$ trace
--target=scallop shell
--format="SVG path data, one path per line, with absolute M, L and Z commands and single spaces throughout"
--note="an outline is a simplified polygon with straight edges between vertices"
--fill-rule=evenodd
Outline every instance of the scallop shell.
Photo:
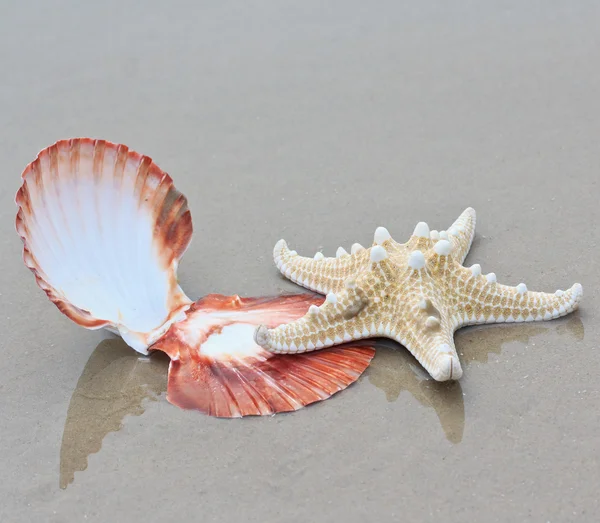
M 166 399 L 182 408 L 198 410 L 213 416 L 230 418 L 251 415 L 264 415 L 297 410 L 309 404 L 326 399 L 344 389 L 357 380 L 370 363 L 375 351 L 369 342 L 342 345 L 308 354 L 274 354 L 263 349 L 254 342 L 254 331 L 257 325 L 266 324 L 272 327 L 295 320 L 303 316 L 311 305 L 321 305 L 324 297 L 308 294 L 269 298 L 241 298 L 237 296 L 209 295 L 195 303 L 186 314 L 186 319 L 171 326 L 169 330 L 152 348 L 166 353 L 171 358 Z
M 178 285 L 176 274 L 179 260 L 189 244 L 192 234 L 192 221 L 185 197 L 175 189 L 172 179 L 148 157 L 107 141 L 83 138 L 60 141 L 40 152 L 35 160 L 26 167 L 22 175 L 23 183 L 16 196 L 17 207 L 16 228 L 24 243 L 23 259 L 34 274 L 38 284 L 62 312 L 81 326 L 92 329 L 105 327 L 120 334 L 130 346 L 142 353 L 167 330 L 173 322 L 183 318 L 191 302 Z

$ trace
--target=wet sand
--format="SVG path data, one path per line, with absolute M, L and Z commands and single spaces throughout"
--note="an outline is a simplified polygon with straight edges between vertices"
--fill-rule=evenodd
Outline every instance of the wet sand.
M 110 1 L 95 4 L 73 1 L 16 3 L 3 7 L 0 19 L 1 106 L 0 275 L 1 418 L 0 521 L 177 521 L 230 522 L 447 521 L 534 522 L 595 521 L 598 511 L 600 430 L 598 258 L 600 93 L 600 8 L 596 2 L 483 5 L 476 2 L 381 3 L 376 6 L 363 2 L 229 4 L 197 2 L 126 4 Z M 398 241 L 406 238 L 421 219 L 437 229 L 447 228 L 467 205 L 478 211 L 477 235 L 466 264 L 478 263 L 509 285 L 525 281 L 530 289 L 552 291 L 581 281 L 585 295 L 579 313 L 548 323 L 475 327 L 457 332 L 456 343 L 465 373 L 459 383 L 436 384 L 403 348 L 392 343 L 382 347 L 359 382 L 329 400 L 292 414 L 237 420 L 216 419 L 172 407 L 165 399 L 166 359 L 144 362 L 111 334 L 78 328 L 50 304 L 20 260 L 21 244 L 13 228 L 19 173 L 38 151 L 61 137 L 90 136 L 123 143 L 154 158 L 188 197 L 196 233 L 180 269 L 181 285 L 194 299 L 210 292 L 251 296 L 298 290 L 276 273 L 269 254 L 280 236 L 302 255 L 370 241 L 376 226 L 384 224 Z

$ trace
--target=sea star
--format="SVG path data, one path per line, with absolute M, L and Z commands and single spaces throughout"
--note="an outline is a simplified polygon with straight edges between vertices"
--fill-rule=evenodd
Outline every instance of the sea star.
M 576 309 L 582 296 L 582 286 L 576 282 L 569 290 L 552 294 L 529 291 L 523 282 L 515 287 L 498 284 L 494 272 L 483 276 L 478 263 L 467 269 L 462 264 L 470 248 L 474 235 L 476 218 L 474 209 L 468 207 L 447 231 L 430 230 L 425 222 L 418 223 L 411 238 L 404 244 L 396 243 L 385 228 L 380 227 L 375 231 L 373 247 L 366 249 L 354 243 L 350 255 L 340 246 L 336 258 L 326 258 L 318 252 L 312 260 L 289 250 L 285 241 L 281 239 L 274 248 L 274 259 L 278 268 L 286 277 L 308 289 L 327 295 L 325 303 L 320 307 L 312 306 L 304 317 L 272 329 L 260 325 L 255 332 L 255 341 L 267 350 L 277 353 L 300 353 L 316 350 L 350 341 L 373 337 L 387 337 L 404 344 L 435 380 L 442 381 L 461 378 L 462 371 L 452 336 L 458 328 L 475 324 L 550 320 L 567 314 Z

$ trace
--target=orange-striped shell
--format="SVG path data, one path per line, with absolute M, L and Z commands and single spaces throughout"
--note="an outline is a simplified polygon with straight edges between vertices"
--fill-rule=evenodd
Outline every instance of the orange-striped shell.
M 179 260 L 187 248 L 192 236 L 192 221 L 185 197 L 175 189 L 172 179 L 148 157 L 107 141 L 84 138 L 59 141 L 40 152 L 35 160 L 26 167 L 22 175 L 23 183 L 16 196 L 17 209 L 16 228 L 24 243 L 23 259 L 34 274 L 38 284 L 62 312 L 81 326 L 93 329 L 105 327 L 118 332 L 138 351 L 144 352 L 191 303 L 178 285 L 176 273 Z

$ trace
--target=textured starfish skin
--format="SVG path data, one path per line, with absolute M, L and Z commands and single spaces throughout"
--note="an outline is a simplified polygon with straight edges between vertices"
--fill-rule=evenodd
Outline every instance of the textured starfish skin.
M 582 286 L 577 283 L 568 290 L 552 294 L 528 291 L 524 283 L 514 287 L 497 284 L 495 274 L 482 275 L 479 264 L 466 269 L 462 264 L 473 241 L 476 219 L 474 210 L 468 207 L 447 231 L 430 231 L 426 223 L 420 222 L 406 244 L 399 244 L 392 239 L 385 228 L 376 229 L 373 246 L 367 249 L 355 244 L 350 255 L 340 247 L 336 258 L 325 258 L 320 252 L 312 259 L 299 256 L 281 239 L 274 248 L 274 260 L 279 270 L 291 280 L 311 290 L 328 295 L 325 303 L 319 307 L 312 306 L 307 314 L 299 320 L 271 329 L 259 325 L 255 333 L 256 342 L 269 351 L 277 353 L 295 353 L 312 351 L 350 341 L 373 337 L 388 337 L 404 345 L 437 381 L 461 378 L 462 372 L 452 336 L 459 327 L 477 324 L 550 320 L 567 314 L 576 309 L 582 296 Z

